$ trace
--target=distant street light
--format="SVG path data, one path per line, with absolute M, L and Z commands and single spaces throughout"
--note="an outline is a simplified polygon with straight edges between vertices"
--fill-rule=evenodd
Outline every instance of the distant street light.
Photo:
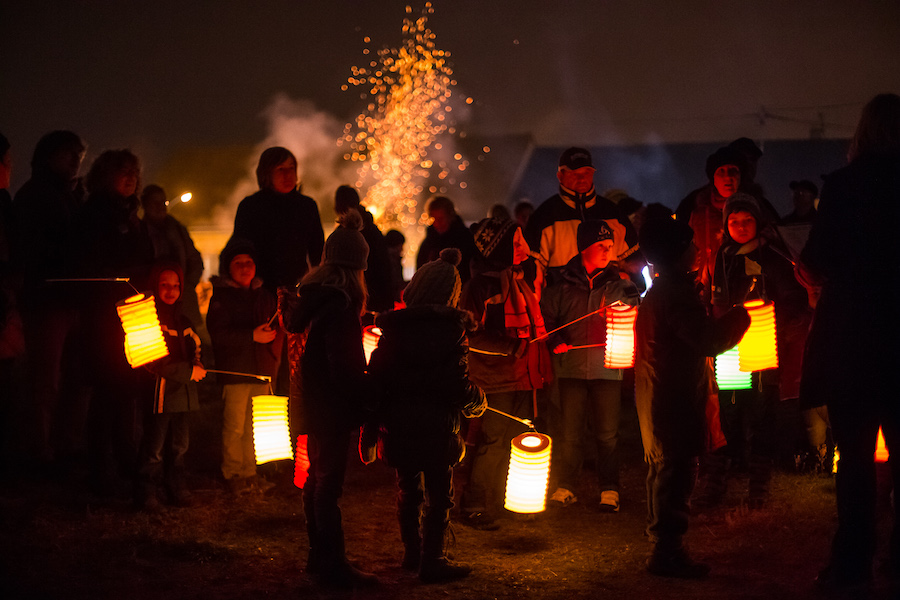
M 192 198 L 192 193 L 190 192 L 184 192 L 179 198 L 179 199 L 182 204 L 185 203 L 189 202 Z M 167 200 L 166 205 L 168 206 L 172 202 Z

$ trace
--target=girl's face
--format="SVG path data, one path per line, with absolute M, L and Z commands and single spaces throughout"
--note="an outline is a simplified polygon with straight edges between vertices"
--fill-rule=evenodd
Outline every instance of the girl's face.
M 160 274 L 158 286 L 159 292 L 159 297 L 162 302 L 168 305 L 174 304 L 180 296 L 181 292 L 181 285 L 179 277 L 177 273 L 171 270 L 165 270 Z
M 284 194 L 288 193 L 296 189 L 298 182 L 297 169 L 297 165 L 295 160 L 289 158 L 273 169 L 271 180 L 274 191 Z
M 255 262 L 251 256 L 247 254 L 237 254 L 231 261 L 229 268 L 229 273 L 233 281 L 243 288 L 249 288 L 256 274 Z
M 737 211 L 730 214 L 728 218 L 727 225 L 729 234 L 734 241 L 739 244 L 746 244 L 757 237 L 757 225 L 756 220 L 751 213 L 744 211 Z

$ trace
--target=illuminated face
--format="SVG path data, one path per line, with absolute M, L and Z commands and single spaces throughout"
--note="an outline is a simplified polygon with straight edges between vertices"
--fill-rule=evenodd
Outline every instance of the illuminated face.
M 581 252 L 582 262 L 588 272 L 591 273 L 597 270 L 604 269 L 607 267 L 613 257 L 613 240 L 603 240 L 590 245 Z
M 289 158 L 273 169 L 272 176 L 272 186 L 275 192 L 284 194 L 288 193 L 296 189 L 298 183 L 297 166 L 296 161 Z
M 729 215 L 727 225 L 729 234 L 734 241 L 740 244 L 745 244 L 757 237 L 757 223 L 755 217 L 750 213 L 746 211 L 735 211 Z
M 452 215 L 443 209 L 433 209 L 428 212 L 433 222 L 431 223 L 436 231 L 441 234 L 446 233 L 450 228 L 452 224 Z
M 741 179 L 740 169 L 734 165 L 724 165 L 715 170 L 713 181 L 715 187 L 721 197 L 728 198 L 738 191 Z
M 124 197 L 129 197 L 135 194 L 137 190 L 138 180 L 138 173 L 137 169 L 131 168 L 127 168 L 114 175 L 113 186 L 115 192 Z
M 10 184 L 12 161 L 9 150 L 7 150 L 5 154 L 0 159 L 0 189 L 7 189 Z
M 256 267 L 253 258 L 247 254 L 237 254 L 231 261 L 229 268 L 229 274 L 234 282 L 243 288 L 249 288 L 256 275 Z
M 591 167 L 583 167 L 573 170 L 569 169 L 565 167 L 561 167 L 557 172 L 557 176 L 562 186 L 577 193 L 587 193 L 593 186 L 593 180 L 595 169 Z
M 168 305 L 174 304 L 180 296 L 181 292 L 181 285 L 179 277 L 175 271 L 169 270 L 165 270 L 160 274 L 158 286 L 159 292 L 159 297 L 162 302 Z
M 525 240 L 521 229 L 517 227 L 513 240 L 513 264 L 516 265 L 520 264 L 529 258 L 530 248 Z

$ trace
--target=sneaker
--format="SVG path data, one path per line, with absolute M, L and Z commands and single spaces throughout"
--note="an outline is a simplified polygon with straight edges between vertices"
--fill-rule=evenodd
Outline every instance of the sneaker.
M 559 504 L 564 507 L 577 502 L 577 498 L 574 493 L 567 489 L 566 488 L 558 487 L 550 497 L 549 500 Z
M 466 514 L 461 517 L 460 522 L 465 525 L 476 530 L 487 531 L 494 531 L 499 529 L 500 527 L 493 518 L 483 512 L 472 512 Z
M 240 496 L 250 491 L 249 483 L 247 478 L 242 478 L 236 476 L 226 480 L 227 487 L 230 494 L 235 497 Z
M 647 570 L 652 574 L 662 577 L 666 577 L 686 579 L 701 579 L 707 577 L 711 569 L 707 564 L 694 561 L 684 553 L 681 552 L 674 555 L 665 556 L 653 553 L 647 562 Z
M 599 508 L 603 512 L 619 512 L 619 493 L 614 490 L 606 490 L 601 492 L 601 496 Z
M 248 482 L 253 490 L 263 494 L 276 487 L 276 484 L 259 475 L 248 478 Z

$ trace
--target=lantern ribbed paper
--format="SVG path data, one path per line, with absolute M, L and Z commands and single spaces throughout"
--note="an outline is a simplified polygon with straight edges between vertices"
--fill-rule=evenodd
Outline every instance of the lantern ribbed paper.
M 132 367 L 136 368 L 167 356 L 168 352 L 156 311 L 154 297 L 149 294 L 138 294 L 117 303 L 116 309 L 121 321 L 125 335 L 125 352 L 127 360 Z
M 288 422 L 288 400 L 287 396 L 261 395 L 252 397 L 253 435 L 257 465 L 276 460 L 293 459 L 293 455 Z
M 889 449 L 887 448 L 882 428 L 879 428 L 875 455 L 875 462 L 887 462 L 889 458 Z
M 363 331 L 363 347 L 367 364 L 370 361 L 372 353 L 377 346 L 381 336 L 381 332 L 380 328 L 373 326 L 366 326 Z
M 747 372 L 778 368 L 774 303 L 760 300 L 754 300 L 743 303 L 751 318 L 751 324 L 738 345 L 740 360 L 740 370 Z
M 551 440 L 549 436 L 534 432 L 520 434 L 512 440 L 511 454 L 506 491 L 505 508 L 513 512 L 522 513 L 535 513 L 544 511 L 549 477 L 551 450 Z
M 304 434 L 297 437 L 294 479 L 294 485 L 298 488 L 303 489 L 308 478 L 310 465 L 308 453 L 308 436 Z
M 607 329 L 605 353 L 605 367 L 611 369 L 630 368 L 634 366 L 635 345 L 634 328 L 638 308 L 625 305 L 612 305 L 607 307 L 605 312 Z
M 737 390 L 750 389 L 752 386 L 752 373 L 739 371 L 739 352 L 737 346 L 718 355 L 715 360 L 715 372 L 717 385 L 720 390 Z

